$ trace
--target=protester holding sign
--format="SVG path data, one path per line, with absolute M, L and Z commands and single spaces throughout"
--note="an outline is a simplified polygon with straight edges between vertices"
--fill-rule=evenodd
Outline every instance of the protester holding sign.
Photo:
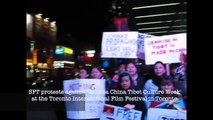
M 182 98 L 182 96 L 178 90 L 176 89 L 174 81 L 170 79 L 164 79 L 161 84 L 161 88 L 159 90 L 161 94 L 156 94 L 155 96 L 155 100 L 157 101 L 153 101 L 150 106 L 151 109 L 153 107 L 158 108 L 162 108 L 173 109 L 182 110 L 186 110 L 186 108 Z
M 81 79 L 90 78 L 90 72 L 89 68 L 83 67 L 79 69 L 81 70 L 80 71 L 79 78 Z
M 134 88 L 134 90 L 136 90 L 142 93 L 140 94 L 136 94 L 137 96 L 144 97 L 142 90 L 142 87 L 143 89 L 145 83 L 145 79 L 142 75 L 138 74 L 138 71 L 136 66 L 133 62 L 129 62 L 128 64 L 127 62 L 126 69 L 126 70 L 131 74 L 133 82 Z M 146 109 L 144 101 L 146 100 L 141 100 L 139 101 L 135 101 L 136 103 L 139 102 L 141 106 L 140 110 L 142 110 L 144 114 L 146 111 Z M 142 119 L 144 119 L 144 116 L 142 116 Z
M 123 107 L 127 109 L 133 109 L 141 111 L 144 111 L 145 109 L 145 105 L 142 97 L 139 98 L 139 95 L 140 97 L 142 93 L 136 90 L 134 85 L 133 83 L 133 79 L 130 73 L 128 72 L 124 72 L 119 75 L 118 88 L 116 89 L 111 89 L 110 92 L 110 100 L 112 100 L 106 103 L 111 104 L 118 106 Z M 133 92 L 133 91 L 137 91 L 138 92 Z
M 146 99 L 145 104 L 146 102 L 146 106 L 148 109 L 150 105 L 152 100 L 154 99 L 155 92 L 160 88 L 160 85 L 163 79 L 165 78 L 169 78 L 171 76 L 167 76 L 166 73 L 166 68 L 164 64 L 165 63 L 160 62 L 162 61 L 157 61 L 154 65 L 154 74 L 152 78 L 152 79 L 147 80 L 147 81 L 144 86 L 143 92 Z

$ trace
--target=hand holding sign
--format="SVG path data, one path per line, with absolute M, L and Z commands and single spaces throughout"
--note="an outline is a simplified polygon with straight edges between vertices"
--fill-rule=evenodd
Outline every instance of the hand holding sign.
M 180 99 L 173 99 L 172 101 L 171 99 L 166 107 L 169 107 L 170 105 L 174 105 L 175 102 L 179 100 Z

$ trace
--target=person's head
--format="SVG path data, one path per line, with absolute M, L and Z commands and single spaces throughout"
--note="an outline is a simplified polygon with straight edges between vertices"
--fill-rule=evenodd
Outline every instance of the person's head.
M 91 71 L 91 77 L 93 78 L 100 79 L 103 75 L 101 71 L 101 68 L 99 67 L 93 67 Z
M 126 90 L 132 88 L 133 88 L 133 80 L 131 74 L 128 72 L 124 72 L 119 75 L 119 80 L 118 84 L 119 88 Z
M 175 82 L 171 79 L 166 78 L 168 79 L 163 79 L 161 83 L 160 89 L 164 91 L 164 96 L 167 95 L 165 96 L 175 97 L 179 98 L 183 96 L 181 94 L 179 90 L 178 92 L 175 84 Z
M 161 81 L 159 90 L 165 91 L 162 93 L 164 94 L 159 94 L 159 96 L 164 97 L 174 97 L 174 99 L 177 98 L 181 98 L 182 96 L 179 90 L 177 90 L 175 82 L 169 77 L 167 78 L 165 78 Z
M 130 62 L 131 63 L 128 63 L 126 67 L 127 71 L 129 71 L 132 76 L 135 76 L 137 73 L 137 69 L 134 63 Z
M 175 89 L 175 84 L 173 80 L 169 79 L 163 79 L 161 85 L 161 89 L 165 91 L 171 91 Z
M 89 78 L 90 72 L 88 68 L 82 67 L 84 68 L 80 68 L 80 72 L 79 76 L 81 79 L 88 78 Z
M 125 72 L 126 70 L 126 66 L 123 62 L 123 64 L 120 64 L 118 68 L 119 73 Z
M 166 68 L 163 62 L 159 61 L 157 61 L 154 65 L 154 74 L 157 76 L 161 76 L 165 74 L 166 74 Z

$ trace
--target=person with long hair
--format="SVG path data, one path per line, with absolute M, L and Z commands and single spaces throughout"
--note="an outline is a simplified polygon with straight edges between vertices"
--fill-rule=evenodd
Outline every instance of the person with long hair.
M 166 68 L 164 63 L 160 61 L 157 61 L 154 65 L 154 75 L 153 73 L 152 79 L 147 80 L 144 86 L 143 91 L 145 99 L 146 97 L 145 105 L 146 103 L 146 108 L 148 109 L 151 103 L 151 100 L 153 100 L 155 91 L 157 91 L 160 87 L 162 80 L 166 78 L 170 78 L 170 76 L 166 75 Z

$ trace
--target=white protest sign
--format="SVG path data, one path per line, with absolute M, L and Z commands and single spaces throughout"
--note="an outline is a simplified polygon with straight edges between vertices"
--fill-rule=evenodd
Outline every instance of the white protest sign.
M 76 79 L 72 80 L 65 80 L 63 84 L 64 84 L 64 90 L 66 94 L 64 96 L 70 97 L 70 101 L 65 101 L 66 104 L 67 118 L 72 119 L 82 119 L 99 118 L 101 114 L 102 108 L 105 103 L 105 80 L 103 79 Z
M 153 37 L 144 39 L 145 61 L 146 65 L 151 65 L 158 61 L 162 61 L 164 63 L 176 63 L 180 62 L 180 55 L 182 52 L 186 54 L 187 49 L 186 48 L 186 33 L 180 33 L 182 34 L 166 35 L 167 36 Z
M 130 110 L 125 109 L 125 108 L 112 105 L 106 104 L 105 104 L 103 108 L 103 112 L 101 117 L 100 120 L 141 120 L 142 112 L 137 110 L 132 109 Z
M 101 57 L 104 58 L 137 58 L 136 54 L 137 52 L 137 48 L 138 32 L 137 32 L 131 31 L 133 32 L 103 32 L 102 39 L 102 47 L 101 49 L 102 53 Z
M 145 59 L 144 46 L 144 39 L 154 37 L 153 35 L 150 35 L 142 33 L 138 33 L 137 47 L 137 57 L 141 59 Z
M 181 111 L 172 109 L 168 109 L 154 108 L 150 108 L 149 110 L 148 108 L 147 119 L 148 120 L 187 120 L 186 113 L 187 115 L 187 111 Z

